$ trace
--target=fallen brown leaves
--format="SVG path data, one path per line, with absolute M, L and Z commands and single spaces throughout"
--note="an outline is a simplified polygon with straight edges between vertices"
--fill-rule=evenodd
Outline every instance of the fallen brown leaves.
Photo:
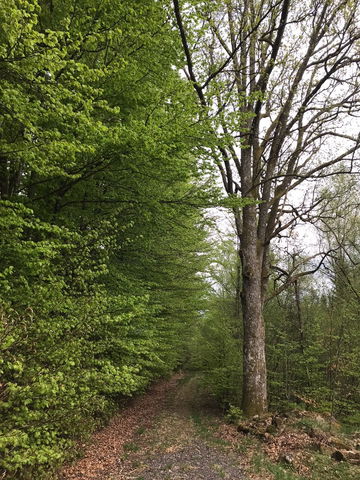
M 284 432 L 278 436 L 272 436 L 266 439 L 263 448 L 264 453 L 268 456 L 271 461 L 277 462 L 281 461 L 288 464 L 291 464 L 296 472 L 301 475 L 306 475 L 310 473 L 310 469 L 304 464 L 304 460 L 308 453 L 308 449 L 314 448 L 314 440 L 309 437 L 307 433 L 292 431 L 294 432 Z
M 133 400 L 130 406 L 121 411 L 116 415 L 112 419 L 108 425 L 94 434 L 89 445 L 85 449 L 84 457 L 73 464 L 63 467 L 59 474 L 59 480 L 102 480 L 117 472 L 119 468 L 120 458 L 124 452 L 124 446 L 132 437 L 135 431 L 141 428 L 149 428 L 157 415 L 162 409 L 169 393 L 175 389 L 181 374 L 177 374 L 169 380 L 163 380 L 157 383 L 145 394 Z
M 279 462 L 290 463 L 294 469 L 298 474 L 306 476 L 309 472 L 309 468 L 303 464 L 304 458 L 307 454 L 307 449 L 312 447 L 314 442 L 306 433 L 300 432 L 283 432 L 277 435 L 273 435 L 267 434 L 259 436 L 249 435 L 243 433 L 239 433 L 237 426 L 233 425 L 222 425 L 219 429 L 218 434 L 221 438 L 230 443 L 236 449 L 243 447 L 245 450 L 244 454 L 245 466 L 249 470 L 248 479 L 259 480 L 273 479 L 273 475 L 264 471 L 259 475 L 251 472 L 251 468 L 252 460 L 256 455 L 263 454 L 272 462 Z
M 239 421 L 237 425 L 221 425 L 218 431 L 219 437 L 231 444 L 233 448 L 244 451 L 247 465 L 251 469 L 252 458 L 260 454 L 273 463 L 279 463 L 291 466 L 292 471 L 303 477 L 311 478 L 312 472 L 310 466 L 315 453 L 320 453 L 338 461 L 346 461 L 353 464 L 359 464 L 360 452 L 356 450 L 356 438 L 351 442 L 339 434 L 340 426 L 330 415 L 322 415 L 305 411 L 294 411 L 289 416 L 269 415 L 259 418 L 255 418 L 249 420 Z M 260 477 L 253 473 L 249 478 L 259 480 L 272 479 L 273 475 L 262 472 Z M 338 436 L 332 435 L 335 429 Z
M 133 400 L 129 406 L 118 413 L 107 426 L 93 435 L 91 442 L 86 448 L 84 457 L 73 464 L 64 467 L 59 474 L 59 480 L 125 480 L 142 477 L 147 480 L 160 478 L 159 474 L 176 475 L 185 464 L 187 471 L 187 478 L 214 478 L 214 456 L 218 456 L 215 464 L 230 471 L 230 478 L 243 478 L 243 472 L 248 480 L 273 480 L 275 476 L 271 467 L 278 463 L 279 472 L 286 465 L 294 472 L 306 478 L 312 478 L 311 462 L 319 453 L 329 460 L 324 470 L 332 468 L 332 462 L 345 460 L 348 464 L 358 462 L 360 437 L 348 438 L 340 434 L 340 425 L 329 416 L 316 414 L 305 411 L 295 411 L 285 415 L 267 415 L 239 421 L 237 425 L 224 424 L 219 418 L 216 422 L 216 436 L 225 441 L 227 454 L 210 447 L 197 435 L 195 425 L 191 418 L 194 406 L 201 408 L 194 379 L 179 384 L 180 374 L 169 379 L 158 382 L 144 395 Z M 137 433 L 141 430 L 147 430 L 140 442 Z M 236 472 L 232 463 L 236 459 Z M 341 457 L 335 459 L 334 451 Z

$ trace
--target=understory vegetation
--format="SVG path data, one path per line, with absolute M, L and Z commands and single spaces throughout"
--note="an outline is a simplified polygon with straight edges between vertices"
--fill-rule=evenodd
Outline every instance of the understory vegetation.
M 270 409 L 281 411 L 304 409 L 328 413 L 342 420 L 351 431 L 359 427 L 360 379 L 360 354 L 359 350 L 360 334 L 358 326 L 359 306 L 358 246 L 354 240 L 351 253 L 350 245 L 339 249 L 327 264 L 321 276 L 315 277 L 304 276 L 291 287 L 271 299 L 278 277 L 274 273 L 273 278 L 274 289 L 269 291 L 269 299 L 265 308 L 265 317 L 267 332 L 267 351 Z M 212 275 L 215 283 L 206 311 L 196 325 L 190 348 L 189 368 L 204 372 L 204 385 L 224 408 L 241 415 L 240 402 L 242 385 L 240 372 L 242 363 L 243 335 L 236 299 L 236 290 L 238 286 L 238 269 L 234 260 L 237 254 L 233 241 L 224 241 L 217 255 L 213 256 Z M 351 218 L 351 228 L 355 235 L 354 218 Z M 304 259 L 304 269 L 307 263 Z
M 358 307 L 357 302 L 343 302 L 334 289 L 326 295 L 321 295 L 308 285 L 307 292 L 303 294 L 301 303 L 305 333 L 301 338 L 297 318 L 291 310 L 293 305 L 290 293 L 270 304 L 266 311 L 270 413 L 266 416 L 246 417 L 240 405 L 242 383 L 240 379 L 242 338 L 234 313 L 235 304 L 227 294 L 232 288 L 228 283 L 226 289 L 215 292 L 210 305 L 216 310 L 209 309 L 205 318 L 201 319 L 190 347 L 190 359 L 189 368 L 202 372 L 199 376 L 200 391 L 211 396 L 222 409 L 225 419 L 230 425 L 222 428 L 222 437 L 241 458 L 245 459 L 248 473 L 263 480 L 341 480 L 356 480 L 359 475 L 359 400 Z

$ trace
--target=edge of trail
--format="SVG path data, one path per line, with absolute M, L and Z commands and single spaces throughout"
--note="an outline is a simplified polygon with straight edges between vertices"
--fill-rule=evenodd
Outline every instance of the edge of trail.
M 139 428 L 149 428 L 156 417 L 163 409 L 169 394 L 177 388 L 178 382 L 184 375 L 179 373 L 173 376 L 169 379 L 161 380 L 152 385 L 146 393 L 132 400 L 130 405 L 121 410 L 110 420 L 109 424 L 92 435 L 90 442 L 84 449 L 84 454 L 82 458 L 69 465 L 62 467 L 58 474 L 58 480 L 102 480 L 118 471 L 120 458 L 124 451 L 124 446 L 132 437 Z

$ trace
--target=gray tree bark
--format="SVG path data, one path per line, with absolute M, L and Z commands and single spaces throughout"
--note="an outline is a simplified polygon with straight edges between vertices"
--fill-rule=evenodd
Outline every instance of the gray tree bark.
M 208 121 L 216 145 L 211 154 L 219 170 L 226 193 L 232 198 L 251 199 L 255 204 L 233 209 L 240 248 L 242 280 L 241 299 L 244 336 L 243 408 L 246 415 L 263 414 L 267 408 L 265 333 L 263 313 L 270 268 L 269 259 L 270 246 L 282 233 L 286 233 L 298 222 L 312 221 L 322 200 L 315 192 L 309 204 L 304 199 L 295 203 L 289 200 L 290 193 L 304 182 L 323 179 L 338 173 L 353 173 L 359 170 L 355 155 L 360 146 L 360 134 L 343 127 L 349 117 L 360 113 L 360 60 L 357 46 L 360 39 L 360 0 L 333 0 L 329 2 L 307 0 L 301 4 L 288 0 L 235 0 L 202 2 L 195 4 L 173 0 L 174 16 L 184 51 L 186 75 L 196 93 L 199 105 L 199 119 Z M 295 267 L 279 291 L 292 284 L 300 275 Z M 332 142 L 337 142 L 337 148 L 328 149 Z

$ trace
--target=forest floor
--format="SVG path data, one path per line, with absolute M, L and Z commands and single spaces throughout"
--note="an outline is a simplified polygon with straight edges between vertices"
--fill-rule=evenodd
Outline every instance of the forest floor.
M 85 450 L 84 457 L 61 471 L 59 476 L 61 480 L 215 480 L 221 479 L 238 480 L 249 479 L 244 473 L 243 458 L 227 448 L 227 442 L 215 435 L 221 424 L 221 416 L 199 393 L 196 377 L 189 377 L 179 374 L 168 380 L 164 380 L 154 385 L 148 393 L 134 400 L 130 406 L 113 418 L 109 425 L 94 435 L 90 445 Z
M 88 446 L 84 445 L 84 457 L 61 469 L 58 480 L 270 480 L 333 479 L 350 480 L 358 478 L 359 470 L 354 470 L 345 463 L 338 463 L 314 450 L 314 439 L 302 430 L 293 430 L 259 439 L 256 435 L 240 433 L 238 427 L 224 423 L 224 418 L 200 388 L 198 376 L 178 374 L 169 379 L 158 382 L 145 394 L 133 400 L 130 405 L 116 415 L 107 426 L 94 434 Z

